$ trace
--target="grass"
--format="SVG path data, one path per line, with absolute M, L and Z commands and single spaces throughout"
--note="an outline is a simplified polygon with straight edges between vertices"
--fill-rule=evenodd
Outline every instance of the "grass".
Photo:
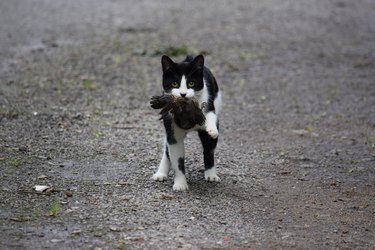
M 21 222 L 25 222 L 30 221 L 30 216 L 28 216 L 28 211 L 25 207 L 21 212 L 16 219 Z
M 31 220 L 35 220 L 34 221 L 38 219 L 42 216 L 43 212 L 41 208 L 36 208 L 33 213 L 31 217 Z
M 100 109 L 96 109 L 93 111 L 94 115 L 99 116 L 103 113 L 102 112 Z
M 83 79 L 82 82 L 84 89 L 89 90 L 90 90 L 94 89 L 93 80 L 89 79 Z
M 56 217 L 58 215 L 60 207 L 60 205 L 58 201 L 54 201 L 51 206 L 50 209 L 50 213 L 49 215 L 53 217 Z
M 20 167 L 21 163 L 21 160 L 16 158 L 10 158 L 9 160 L 8 158 L 8 162 L 7 160 L 8 164 L 9 164 L 13 167 L 16 168 Z
M 104 134 L 104 133 L 99 130 L 94 129 L 93 131 L 93 135 L 94 134 L 96 138 L 98 138 L 105 135 Z
M 36 208 L 33 212 L 28 208 L 22 208 L 20 212 L 17 217 L 13 218 L 13 220 L 20 222 L 36 221 L 37 220 L 40 218 L 43 212 L 40 208 Z
M 189 54 L 190 49 L 189 48 L 187 45 L 182 45 L 178 47 L 172 46 L 162 47 L 156 50 L 155 49 L 154 55 L 157 56 L 163 55 L 174 56 L 185 56 L 188 54 Z

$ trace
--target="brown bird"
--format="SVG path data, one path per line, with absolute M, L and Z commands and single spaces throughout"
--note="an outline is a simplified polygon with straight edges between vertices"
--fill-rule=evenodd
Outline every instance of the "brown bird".
M 152 108 L 157 109 L 161 109 L 160 114 L 162 119 L 166 118 L 170 113 L 173 114 L 174 121 L 180 128 L 185 129 L 190 129 L 197 125 L 203 125 L 205 121 L 205 117 L 203 113 L 204 106 L 203 104 L 201 109 L 197 100 L 191 98 L 189 99 L 181 97 L 177 97 L 170 94 L 166 94 L 159 96 L 152 96 L 150 103 Z

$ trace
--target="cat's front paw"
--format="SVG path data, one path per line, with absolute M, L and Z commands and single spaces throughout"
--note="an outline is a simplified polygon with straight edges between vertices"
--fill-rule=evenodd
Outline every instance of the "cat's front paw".
M 187 183 L 186 180 L 178 180 L 180 181 L 175 181 L 174 185 L 173 186 L 173 190 L 176 191 L 187 191 L 189 188 Z
M 219 133 L 217 128 L 215 127 L 208 127 L 206 130 L 208 134 L 209 134 L 211 138 L 215 139 L 218 138 Z
M 205 171 L 205 180 L 209 182 L 220 182 L 221 180 L 216 173 L 216 169 L 210 169 Z
M 153 180 L 158 181 L 163 181 L 167 179 L 167 175 L 162 173 L 156 172 L 158 173 L 155 173 L 152 177 Z
M 206 181 L 211 182 L 221 182 L 220 176 L 219 178 L 216 174 L 215 176 L 206 176 L 205 179 Z

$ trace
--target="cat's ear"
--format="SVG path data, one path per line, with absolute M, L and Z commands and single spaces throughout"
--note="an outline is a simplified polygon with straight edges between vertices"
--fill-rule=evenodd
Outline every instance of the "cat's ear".
M 172 68 L 175 64 L 172 60 L 172 59 L 165 55 L 163 55 L 161 59 L 161 61 L 163 73 L 167 71 L 168 69 Z
M 192 62 L 192 64 L 199 68 L 203 69 L 204 63 L 204 57 L 203 55 L 199 55 L 197 56 L 196 56 Z

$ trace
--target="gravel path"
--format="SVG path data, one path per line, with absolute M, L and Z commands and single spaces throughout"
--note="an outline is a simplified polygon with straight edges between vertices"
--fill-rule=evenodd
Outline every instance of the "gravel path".
M 139 2 L 112 0 L 51 1 L 47 0 L 2 0 L 0 4 L 0 207 L 1 249 L 309 249 L 373 249 L 375 245 L 375 29 L 375 2 L 371 0 L 229 1 L 202 1 L 144 0 Z M 207 66 L 214 72 L 223 93 L 223 109 L 221 119 L 221 131 L 216 160 L 222 183 L 208 183 L 204 181 L 201 149 L 196 134 L 189 134 L 186 143 L 186 164 L 190 192 L 172 192 L 172 178 L 162 183 L 153 182 L 151 178 L 161 157 L 163 129 L 156 112 L 149 107 L 149 97 L 161 93 L 161 72 L 160 57 L 164 52 L 181 61 L 187 54 L 205 53 Z M 43 192 L 34 191 L 36 185 L 48 186 Z

